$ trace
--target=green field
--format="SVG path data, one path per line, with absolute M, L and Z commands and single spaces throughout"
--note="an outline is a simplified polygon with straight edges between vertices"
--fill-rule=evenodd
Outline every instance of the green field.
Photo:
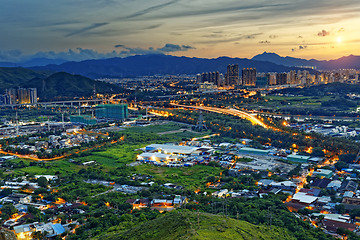
M 205 188 L 206 179 L 210 176 L 218 176 L 222 170 L 221 168 L 202 165 L 198 165 L 191 167 L 174 168 L 160 167 L 152 165 L 147 165 L 143 164 L 143 165 L 136 166 L 136 172 L 142 174 L 146 174 L 154 176 L 153 180 L 163 181 L 165 183 L 171 183 L 180 185 L 188 189 L 195 190 L 200 187 Z
M 139 137 L 139 140 L 137 144 L 129 143 L 123 143 L 111 145 L 104 150 L 91 152 L 88 156 L 75 157 L 75 156 L 59 160 L 49 161 L 45 162 L 42 165 L 30 166 L 30 162 L 35 162 L 27 159 L 17 159 L 13 160 L 15 163 L 24 162 L 25 167 L 16 169 L 12 172 L 17 175 L 32 174 L 53 174 L 57 173 L 66 174 L 76 173 L 83 168 L 88 168 L 88 166 L 77 165 L 69 162 L 69 158 L 80 162 L 95 161 L 100 164 L 104 171 L 108 171 L 118 167 L 122 167 L 126 164 L 128 164 L 136 160 L 136 155 L 141 152 L 135 150 L 152 143 L 176 142 L 195 137 L 204 136 L 210 132 L 206 132 L 198 133 L 187 131 L 171 134 L 158 135 L 157 133 L 159 133 L 187 128 L 188 126 L 180 123 L 168 122 L 167 123 L 142 127 L 134 127 L 128 128 L 121 132 L 121 134 L 126 134 L 131 137 Z M 146 168 L 139 168 L 140 173 L 145 173 Z M 179 171 L 179 169 L 168 169 L 165 171 Z M 149 168 L 150 173 L 153 166 L 145 166 Z M 145 140 L 140 138 L 146 136 Z M 163 179 L 159 175 L 159 179 Z

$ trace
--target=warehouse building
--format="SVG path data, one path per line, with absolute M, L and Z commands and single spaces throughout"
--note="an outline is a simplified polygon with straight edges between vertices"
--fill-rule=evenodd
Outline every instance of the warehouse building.
M 145 152 L 156 152 L 154 151 L 161 152 L 167 154 L 174 154 L 187 155 L 198 154 L 197 151 L 200 148 L 196 147 L 184 146 L 169 144 L 152 144 L 147 146 L 146 146 L 145 150 L 147 151 Z
M 310 158 L 310 156 L 298 155 L 292 154 L 287 156 L 287 160 L 295 162 L 306 163 Z
M 257 149 L 248 147 L 244 147 L 239 150 L 240 155 L 241 154 L 256 155 L 268 155 L 270 151 L 271 150 L 265 150 Z

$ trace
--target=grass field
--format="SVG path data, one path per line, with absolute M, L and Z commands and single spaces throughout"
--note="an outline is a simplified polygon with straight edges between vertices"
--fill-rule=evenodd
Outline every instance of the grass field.
M 164 124 L 146 126 L 144 127 L 131 127 L 123 131 L 124 134 L 154 134 L 154 140 L 149 140 L 145 142 L 137 144 L 117 144 L 110 146 L 106 149 L 101 151 L 93 151 L 90 155 L 81 157 L 70 157 L 75 160 L 79 160 L 82 162 L 95 161 L 101 165 L 106 172 L 114 168 L 123 166 L 136 160 L 136 154 L 141 153 L 134 150 L 144 147 L 149 144 L 153 143 L 168 142 L 175 142 L 195 137 L 204 136 L 210 132 L 205 132 L 199 133 L 187 131 L 171 134 L 165 134 L 160 137 L 157 133 L 187 128 L 188 126 L 180 123 L 170 122 L 164 122 Z M 29 166 L 31 161 L 27 159 L 19 159 L 11 160 L 17 163 L 21 161 L 25 163 L 26 167 L 14 170 L 13 173 L 18 175 L 33 174 L 54 174 L 58 172 L 65 174 L 77 173 L 81 168 L 87 168 L 87 166 L 78 165 L 69 162 L 69 158 L 46 162 L 45 162 L 44 166 Z M 146 169 L 139 168 L 140 173 L 144 173 Z M 152 166 L 147 166 L 152 172 Z M 157 178 L 162 179 L 158 173 Z M 174 171 L 174 170 L 167 169 L 166 171 Z M 179 171 L 177 168 L 174 172 Z M 171 173 L 168 177 L 172 177 Z M 191 130 L 190 126 L 188 130 Z
M 218 176 L 223 169 L 217 167 L 213 167 L 202 165 L 198 165 L 191 167 L 173 168 L 161 167 L 150 165 L 143 164 L 135 167 L 136 168 L 136 172 L 142 174 L 146 174 L 154 176 L 153 180 L 158 180 L 175 184 L 177 184 L 192 190 L 195 190 L 200 187 L 205 191 L 205 187 L 206 179 L 210 176 Z
M 269 105 L 275 105 L 275 106 L 279 104 L 279 102 L 286 102 L 291 104 L 292 105 L 298 105 L 307 106 L 305 105 L 312 106 L 320 106 L 322 102 L 327 101 L 328 101 L 334 98 L 334 97 L 329 96 L 319 97 L 314 97 L 306 96 L 302 97 L 296 96 L 293 97 L 289 96 L 266 96 L 263 98 L 267 100 L 267 102 L 262 102 L 262 104 Z

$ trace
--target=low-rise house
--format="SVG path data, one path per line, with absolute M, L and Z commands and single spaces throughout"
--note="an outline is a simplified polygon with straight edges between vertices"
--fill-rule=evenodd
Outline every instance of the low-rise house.
M 327 188 L 330 189 L 337 191 L 341 186 L 342 182 L 338 180 L 334 180 L 332 181 L 328 184 Z
M 303 203 L 308 205 L 313 203 L 319 198 L 308 194 L 304 192 L 299 192 L 295 194 L 294 193 L 292 200 L 297 201 L 300 203 Z
M 321 188 L 319 189 L 325 188 L 331 183 L 331 179 L 325 178 L 321 178 L 323 179 L 314 179 L 310 184 L 311 187 L 316 188 Z
M 343 192 L 348 191 L 356 192 L 356 191 L 358 187 L 358 183 L 355 182 L 351 180 L 344 180 L 341 185 L 341 187 L 337 190 L 341 193 L 345 193 Z
M 290 181 L 285 181 L 281 182 L 277 182 L 272 184 L 273 187 L 275 188 L 279 188 L 285 190 L 283 189 L 288 190 L 294 190 L 298 187 L 297 186 L 294 182 Z
M 220 198 L 225 198 L 228 194 L 229 190 L 228 192 L 228 189 L 223 189 L 218 191 L 217 191 L 213 193 L 212 192 L 212 196 Z
M 353 209 L 360 208 L 360 198 L 344 197 L 342 201 L 342 203 L 345 207 L 345 208 L 349 210 Z
M 318 169 L 318 170 L 313 172 L 313 176 L 318 176 L 326 178 L 331 178 L 333 175 L 333 171 L 328 169 Z
M 21 194 L 12 194 L 8 196 L 2 201 L 7 202 L 11 202 L 15 204 L 26 204 L 31 203 L 32 198 L 31 195 Z

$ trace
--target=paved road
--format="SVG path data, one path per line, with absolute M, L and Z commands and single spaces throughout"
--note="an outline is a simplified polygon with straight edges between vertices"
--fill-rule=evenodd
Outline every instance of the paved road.
M 171 104 L 171 105 L 179 107 L 196 109 L 205 111 L 219 113 L 223 114 L 227 114 L 240 117 L 241 118 L 249 120 L 251 123 L 255 125 L 259 125 L 265 128 L 270 128 L 266 124 L 256 117 L 246 112 L 235 109 L 229 108 L 231 109 L 225 108 L 210 107 L 200 106 L 181 105 L 179 104 Z

